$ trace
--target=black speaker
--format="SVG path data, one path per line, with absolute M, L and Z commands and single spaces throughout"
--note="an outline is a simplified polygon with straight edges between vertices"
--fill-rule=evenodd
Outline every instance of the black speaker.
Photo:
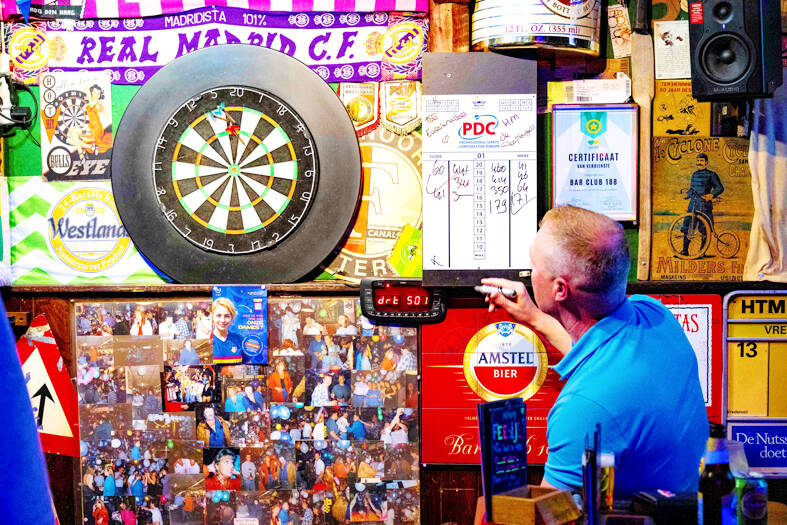
M 768 97 L 782 84 L 780 0 L 713 0 L 693 1 L 689 0 L 691 54 L 692 58 L 692 94 L 699 100 L 726 100 L 743 97 L 747 98 Z

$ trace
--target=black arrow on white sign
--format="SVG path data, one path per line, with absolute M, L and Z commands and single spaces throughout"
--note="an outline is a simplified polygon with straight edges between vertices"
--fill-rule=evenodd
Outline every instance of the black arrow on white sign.
M 37 426 L 41 427 L 43 422 L 45 403 L 47 397 L 54 402 L 54 400 L 46 384 L 44 384 L 38 391 L 31 396 L 31 400 L 32 399 L 40 395 L 40 400 L 38 409 Z

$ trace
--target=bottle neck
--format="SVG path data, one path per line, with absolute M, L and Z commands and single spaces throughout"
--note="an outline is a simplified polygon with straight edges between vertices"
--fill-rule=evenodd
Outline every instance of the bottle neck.
M 705 455 L 705 465 L 729 464 L 729 451 L 726 444 L 726 439 L 712 437 L 708 439 L 707 448 Z

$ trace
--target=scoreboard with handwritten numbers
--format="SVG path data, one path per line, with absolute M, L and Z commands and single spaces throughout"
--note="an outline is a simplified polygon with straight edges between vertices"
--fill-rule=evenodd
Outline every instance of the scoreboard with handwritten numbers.
M 528 250 L 536 234 L 538 189 L 537 170 L 538 146 L 536 124 L 536 62 L 487 53 L 481 59 L 473 53 L 428 53 L 424 56 L 423 81 L 423 282 L 431 286 L 475 285 L 491 271 L 500 276 L 518 278 L 531 267 Z

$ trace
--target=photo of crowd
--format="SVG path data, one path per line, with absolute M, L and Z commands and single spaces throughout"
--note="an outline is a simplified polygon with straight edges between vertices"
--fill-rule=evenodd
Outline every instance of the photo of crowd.
M 210 365 L 200 366 L 187 366 L 164 366 L 161 381 L 164 407 L 164 411 L 193 411 L 198 403 L 217 403 L 221 401 L 221 375 L 215 367 Z
M 361 316 L 357 298 L 269 298 L 267 302 L 269 365 L 216 363 L 213 357 L 211 300 L 142 303 L 124 302 L 86 303 L 75 305 L 76 342 L 82 447 L 83 513 L 86 523 L 186 524 L 301 525 L 353 523 L 419 524 L 418 493 L 419 441 L 417 332 L 411 328 L 377 326 Z
M 167 497 L 167 509 L 170 525 L 203 525 L 205 512 L 205 483 L 203 474 L 188 474 L 170 473 L 169 478 Z

